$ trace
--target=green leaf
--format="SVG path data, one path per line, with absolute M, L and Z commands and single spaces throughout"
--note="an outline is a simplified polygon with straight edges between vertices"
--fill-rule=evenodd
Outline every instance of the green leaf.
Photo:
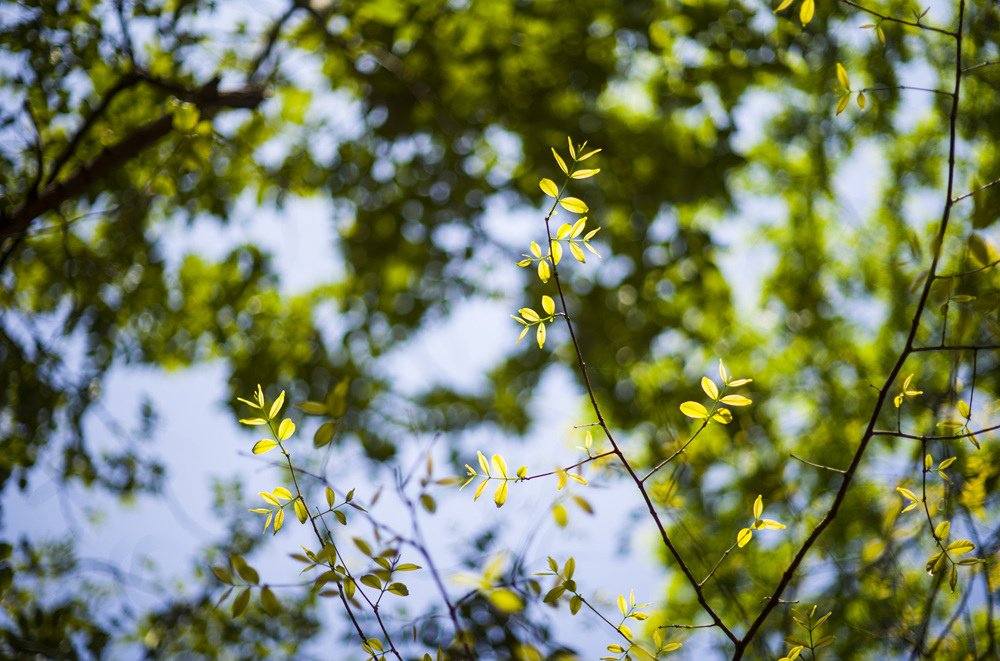
M 336 430 L 336 423 L 329 421 L 320 425 L 315 432 L 313 439 L 314 447 L 319 448 L 323 447 L 329 444 L 334 437 Z
M 281 606 L 279 601 L 273 592 L 268 586 L 264 586 L 261 592 L 260 599 L 261 607 L 268 615 L 275 616 L 281 611 Z
M 407 596 L 410 594 L 408 589 L 406 585 L 402 583 L 398 582 L 394 582 L 389 585 L 385 590 L 389 592 L 395 594 L 399 596 Z
M 366 574 L 360 578 L 360 582 L 364 585 L 368 586 L 374 589 L 381 589 L 382 583 L 378 577 L 373 574 Z
M 238 617 L 244 613 L 249 603 L 251 590 L 249 588 L 245 588 L 239 592 L 233 602 L 231 610 L 233 617 Z
M 212 570 L 216 577 L 222 582 L 229 585 L 233 584 L 232 576 L 229 570 L 224 567 L 218 566 L 213 566 Z
M 557 198 L 559 193 L 558 187 L 552 180 L 547 178 L 543 178 L 540 182 L 540 187 L 543 192 L 550 197 Z

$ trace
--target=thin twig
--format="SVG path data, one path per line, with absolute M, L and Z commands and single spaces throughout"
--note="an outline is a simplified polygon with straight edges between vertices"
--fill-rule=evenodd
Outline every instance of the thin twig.
M 839 469 L 824 465 L 815 463 L 804 459 L 798 456 L 793 453 L 789 453 L 791 457 L 803 463 L 811 466 L 816 468 L 828 470 L 834 472 L 841 474 L 845 474 L 847 472 L 845 470 Z
M 886 15 L 871 9 L 851 0 L 839 0 L 843 3 L 865 12 L 884 21 L 905 25 L 935 32 L 949 36 L 954 38 L 957 37 L 957 33 L 949 30 L 932 26 L 917 22 L 901 19 Z
M 1000 183 L 1000 178 L 998 178 L 978 187 L 978 188 L 957 197 L 953 199 L 953 203 L 958 202 L 973 196 L 978 193 Z

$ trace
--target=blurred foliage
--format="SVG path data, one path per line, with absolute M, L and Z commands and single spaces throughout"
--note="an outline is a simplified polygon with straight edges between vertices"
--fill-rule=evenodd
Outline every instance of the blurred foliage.
M 325 401 L 340 383 L 345 410 L 326 453 L 357 443 L 374 463 L 389 462 L 412 433 L 445 431 L 458 469 L 470 453 L 459 445 L 460 432 L 483 426 L 523 435 L 541 373 L 554 363 L 524 342 L 488 370 L 486 387 L 471 392 L 438 382 L 419 393 L 401 393 L 384 368 L 386 356 L 473 297 L 538 300 L 529 276 L 513 294 L 499 285 L 518 257 L 521 237 L 506 236 L 504 215 L 539 204 L 538 178 L 554 172 L 549 149 L 571 135 L 605 148 L 587 198 L 603 229 L 596 242 L 606 258 L 596 269 L 568 278 L 579 335 L 601 405 L 637 460 L 653 465 L 683 442 L 690 424 L 676 410 L 722 355 L 735 373 L 752 375 L 755 405 L 723 430 L 711 430 L 653 485 L 682 552 L 710 566 L 746 522 L 747 506 L 758 493 L 789 530 L 770 546 L 731 556 L 705 590 L 725 619 L 746 625 L 839 484 L 838 474 L 793 461 L 789 451 L 820 465 L 845 466 L 870 415 L 875 392 L 903 345 L 942 204 L 948 104 L 946 96 L 894 89 L 868 91 L 868 107 L 833 115 L 839 94 L 835 64 L 841 61 L 857 86 L 952 88 L 954 47 L 947 37 L 883 22 L 884 46 L 849 3 L 821 3 L 808 27 L 760 2 L 704 1 L 399 0 L 263 3 L 253 9 L 225 0 L 33 0 L 0 7 L 0 222 L 88 167 L 160 117 L 173 117 L 170 131 L 112 168 L 91 173 L 82 192 L 55 205 L 0 242 L 0 486 L 7 493 L 47 477 L 124 497 L 161 490 L 165 478 L 153 446 L 131 437 L 109 452 L 84 433 L 84 419 L 100 413 L 102 384 L 113 369 L 136 364 L 172 369 L 223 359 L 233 401 L 260 383 L 284 384 L 294 401 Z M 831 610 L 835 658 L 895 658 L 913 647 L 930 587 L 917 520 L 899 518 L 896 485 L 920 474 L 921 444 L 877 437 L 842 511 L 785 597 Z M 72 549 L 26 538 L 5 565 L 0 656 L 102 657 L 112 641 L 143 646 L 149 655 L 289 656 L 319 629 L 314 603 L 305 597 L 281 620 L 235 625 L 213 608 L 215 594 L 172 595 L 152 613 L 96 613 L 89 600 L 100 591 L 82 578 L 76 595 L 51 587 L 42 574 L 77 574 Z M 240 203 L 283 208 L 294 198 L 328 199 L 337 276 L 305 292 L 283 293 L 266 240 L 171 257 L 169 234 L 229 223 Z M 991 564 L 964 580 L 979 585 L 973 617 L 958 623 L 936 652 L 944 659 L 998 650 L 984 632 L 996 601 L 1000 448 L 986 435 L 982 445 L 930 443 L 935 459 L 957 455 L 949 501 Z M 996 351 L 919 353 L 906 365 L 927 395 L 904 408 L 903 427 L 929 434 L 975 380 L 974 420 L 990 425 L 1000 391 Z M 997 344 L 998 273 L 991 268 L 937 283 L 917 344 Z M 1000 65 L 966 74 L 959 123 L 958 194 L 1000 177 Z M 957 205 L 945 246 L 944 273 L 965 272 L 991 263 L 1000 201 L 1000 185 Z M 971 1 L 966 18 L 964 57 L 972 65 L 1000 57 L 1000 7 Z M 514 651 L 519 634 L 556 654 L 548 631 L 503 627 L 504 615 L 477 600 L 465 606 L 486 639 Z M 695 621 L 699 606 L 666 557 L 668 622 Z M 212 87 L 262 89 L 271 97 L 255 110 L 204 105 Z M 795 627 L 790 610 L 777 610 L 750 656 L 777 655 Z M 940 632 L 961 596 L 932 601 L 932 632 Z M 937 3 L 925 20 L 939 26 L 954 23 L 954 3 Z M 909 2 L 878 0 L 880 13 L 910 17 Z M 206 553 L 250 545 L 234 532 Z M 560 330 L 552 328 L 555 358 L 570 361 Z M 710 630 L 696 634 L 725 650 L 727 640 Z M 886 411 L 879 428 L 895 428 L 895 410 Z M 424 630 L 428 645 L 448 636 Z

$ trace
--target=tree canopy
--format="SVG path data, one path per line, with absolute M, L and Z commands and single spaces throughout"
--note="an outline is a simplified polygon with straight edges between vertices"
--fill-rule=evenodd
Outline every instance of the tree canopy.
M 335 628 L 342 658 L 416 658 L 441 648 L 447 658 L 559 658 L 707 652 L 723 658 L 997 658 L 1000 451 L 995 432 L 1000 391 L 996 226 L 1000 207 L 1000 6 L 986 1 L 951 0 L 922 7 L 896 0 L 822 2 L 457 0 L 230 2 L 223 0 L 33 0 L 0 7 L 0 484 L 6 500 L 51 480 L 124 503 L 160 496 L 172 479 L 154 442 L 158 420 L 186 414 L 144 402 L 134 435 L 108 416 L 102 390 L 114 373 L 224 365 L 225 401 L 234 423 L 282 397 L 268 449 L 286 441 L 303 484 L 284 468 L 285 498 L 267 482 L 217 484 L 218 528 L 188 573 L 199 584 L 152 608 L 98 611 L 112 583 L 130 581 L 120 566 L 95 575 L 74 552 L 73 538 L 46 539 L 0 520 L 1 655 L 294 657 Z M 446 540 L 479 583 L 457 588 L 443 575 L 405 618 L 367 607 L 356 590 L 404 600 L 397 583 L 346 587 L 344 574 L 300 589 L 264 589 L 268 569 L 253 559 L 271 547 L 298 554 L 269 513 L 274 537 L 260 535 L 260 490 L 283 512 L 323 531 L 310 512 L 325 501 L 351 519 L 336 543 L 367 539 L 370 562 L 409 542 L 424 575 L 441 540 L 421 541 L 418 522 L 454 500 L 483 526 L 474 538 Z M 548 524 L 571 529 L 615 484 L 605 526 L 618 531 L 655 519 L 657 538 L 630 553 L 656 554 L 662 584 L 614 588 L 625 602 L 602 604 L 562 557 L 498 557 L 506 544 L 491 522 L 530 474 L 552 485 L 536 505 Z M 292 212 L 300 200 L 320 201 L 324 263 L 295 267 L 324 275 L 295 290 L 286 286 L 273 244 L 306 220 Z M 414 349 L 426 333 L 442 326 L 479 344 L 476 358 L 448 350 L 449 371 L 489 362 L 469 381 L 446 379 Z M 547 413 L 541 384 L 555 373 L 571 380 L 578 428 L 538 434 Z M 401 536 L 379 528 L 379 488 L 395 492 L 415 527 Z M 607 627 L 607 649 L 581 649 L 550 622 L 571 617 L 571 628 Z M 516 469 L 541 445 L 559 448 L 558 464 Z M 335 571 L 340 557 L 320 544 L 299 559 Z M 225 228 L 233 241 L 191 246 L 177 236 L 203 236 L 207 228 Z M 273 219 L 261 238 L 233 219 L 266 212 Z M 477 433 L 509 441 L 498 464 Z M 96 417 L 119 442 L 106 444 L 87 425 Z M 400 357 L 418 378 L 406 383 L 393 376 Z M 276 424 L 287 415 L 300 427 L 291 441 Z M 494 480 L 481 501 L 470 494 L 487 472 Z

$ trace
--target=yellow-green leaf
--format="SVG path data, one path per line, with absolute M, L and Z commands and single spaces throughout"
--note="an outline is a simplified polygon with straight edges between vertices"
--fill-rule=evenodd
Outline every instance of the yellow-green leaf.
M 281 441 L 287 440 L 294 432 L 296 428 L 295 424 L 289 418 L 285 418 L 280 424 L 278 430 L 278 439 Z
M 239 592 L 232 605 L 232 617 L 238 617 L 244 613 L 249 603 L 250 595 L 250 588 L 246 588 Z
M 281 509 L 276 512 L 274 519 L 273 527 L 274 533 L 277 533 L 281 528 L 283 524 L 285 516 L 285 513 L 283 509 Z
M 267 418 L 272 419 L 276 417 L 280 411 L 283 405 L 285 397 L 285 391 L 282 391 L 272 405 Z
M 711 399 L 716 400 L 719 398 L 719 391 L 715 383 L 707 377 L 702 377 L 701 382 L 701 386 L 703 390 Z
M 573 213 L 582 214 L 589 211 L 589 207 L 581 199 L 574 197 L 567 197 L 560 200 L 560 205 L 567 210 Z
M 556 238 L 561 240 L 569 237 L 574 227 L 567 223 L 563 223 L 558 227 L 556 234 Z
M 492 462 L 493 464 L 501 475 L 506 478 L 508 474 L 506 461 L 498 454 L 494 454 L 492 457 Z
M 844 93 L 840 98 L 838 102 L 836 110 L 836 114 L 838 115 L 846 109 L 850 101 L 850 93 Z
M 850 90 L 850 83 L 848 75 L 845 69 L 842 64 L 838 62 L 836 65 L 836 75 L 839 82 L 841 86 L 844 90 Z
M 737 544 L 739 548 L 743 548 L 752 538 L 752 531 L 748 528 L 744 528 L 739 531 L 737 538 Z
M 553 265 L 558 265 L 561 259 L 563 253 L 563 249 L 561 244 L 555 240 L 550 241 L 550 254 Z
M 804 0 L 800 10 L 800 20 L 803 26 L 807 25 L 813 18 L 815 10 L 815 4 L 814 0 Z
M 569 171 L 564 160 L 563 159 L 554 148 L 551 148 L 552 153 L 561 171 L 565 174 L 569 174 Z
M 753 507 L 753 515 L 754 519 L 759 519 L 762 513 L 763 509 L 763 505 L 762 496 L 758 495 L 754 502 Z
M 588 178 L 594 176 L 600 172 L 600 168 L 593 169 L 583 169 L 575 171 L 571 175 L 573 179 L 583 179 Z
M 252 450 L 253 454 L 260 454 L 265 453 L 277 447 L 277 442 L 267 439 L 263 439 L 254 444 Z
M 518 312 L 526 321 L 534 323 L 539 321 L 540 317 L 537 312 L 530 308 L 524 307 L 526 308 L 521 308 Z
M 294 507 L 297 518 L 301 524 L 305 524 L 308 519 L 308 512 L 307 508 L 301 499 L 296 499 L 294 503 Z
M 543 283 L 547 283 L 551 276 L 551 270 L 549 265 L 546 260 L 541 260 L 538 264 L 537 270 L 539 278 Z
M 547 195 L 554 198 L 558 197 L 558 187 L 552 180 L 547 178 L 543 178 L 540 182 L 540 187 L 543 192 Z
M 708 410 L 700 403 L 692 401 L 687 401 L 680 405 L 680 409 L 683 414 L 689 417 L 699 419 L 703 419 L 709 416 Z
M 773 10 L 773 13 L 777 13 L 786 9 L 793 3 L 793 0 L 782 0 L 778 7 Z
M 555 306 L 554 301 L 551 297 L 547 295 L 543 295 L 541 300 L 543 309 L 548 315 L 553 315 L 555 310 Z
M 488 479 L 484 479 L 479 485 L 474 493 L 474 501 L 478 500 L 478 499 L 482 494 L 486 487 L 489 481 Z
M 494 496 L 495 504 L 497 508 L 501 508 L 506 501 L 508 493 L 508 480 L 502 480 L 496 490 Z
M 540 349 L 543 348 L 546 338 L 546 329 L 544 323 L 539 323 L 537 327 L 536 334 L 536 341 Z
M 520 597 L 513 591 L 505 588 L 501 588 L 490 591 L 488 595 L 488 599 L 495 608 L 505 612 L 516 612 L 522 609 L 523 603 Z
M 722 397 L 720 401 L 726 405 L 739 407 L 751 405 L 753 400 L 741 395 L 727 395 Z
M 552 506 L 551 511 L 556 524 L 561 528 L 567 527 L 568 519 L 568 514 L 564 506 L 560 504 L 556 504 Z
M 242 419 L 239 419 L 239 422 L 246 425 L 255 426 L 267 424 L 266 420 L 262 418 L 246 418 Z
M 272 493 L 277 497 L 286 500 L 292 500 L 292 495 L 289 490 L 283 487 L 276 487 Z
M 280 507 L 281 503 L 273 495 L 268 492 L 262 492 L 259 492 L 259 496 L 267 502 L 272 505 Z
M 585 263 L 585 254 L 578 244 L 572 241 L 569 245 L 571 253 L 576 260 L 582 263 Z
M 626 615 L 628 611 L 628 607 L 624 595 L 619 595 L 617 601 L 617 605 L 622 615 Z
M 857 97 L 857 103 L 860 109 L 863 110 L 865 109 L 867 104 L 867 100 L 865 95 L 863 91 L 859 91 Z
M 973 551 L 976 547 L 974 543 L 969 540 L 963 539 L 957 540 L 948 545 L 947 550 L 954 555 L 961 555 Z

